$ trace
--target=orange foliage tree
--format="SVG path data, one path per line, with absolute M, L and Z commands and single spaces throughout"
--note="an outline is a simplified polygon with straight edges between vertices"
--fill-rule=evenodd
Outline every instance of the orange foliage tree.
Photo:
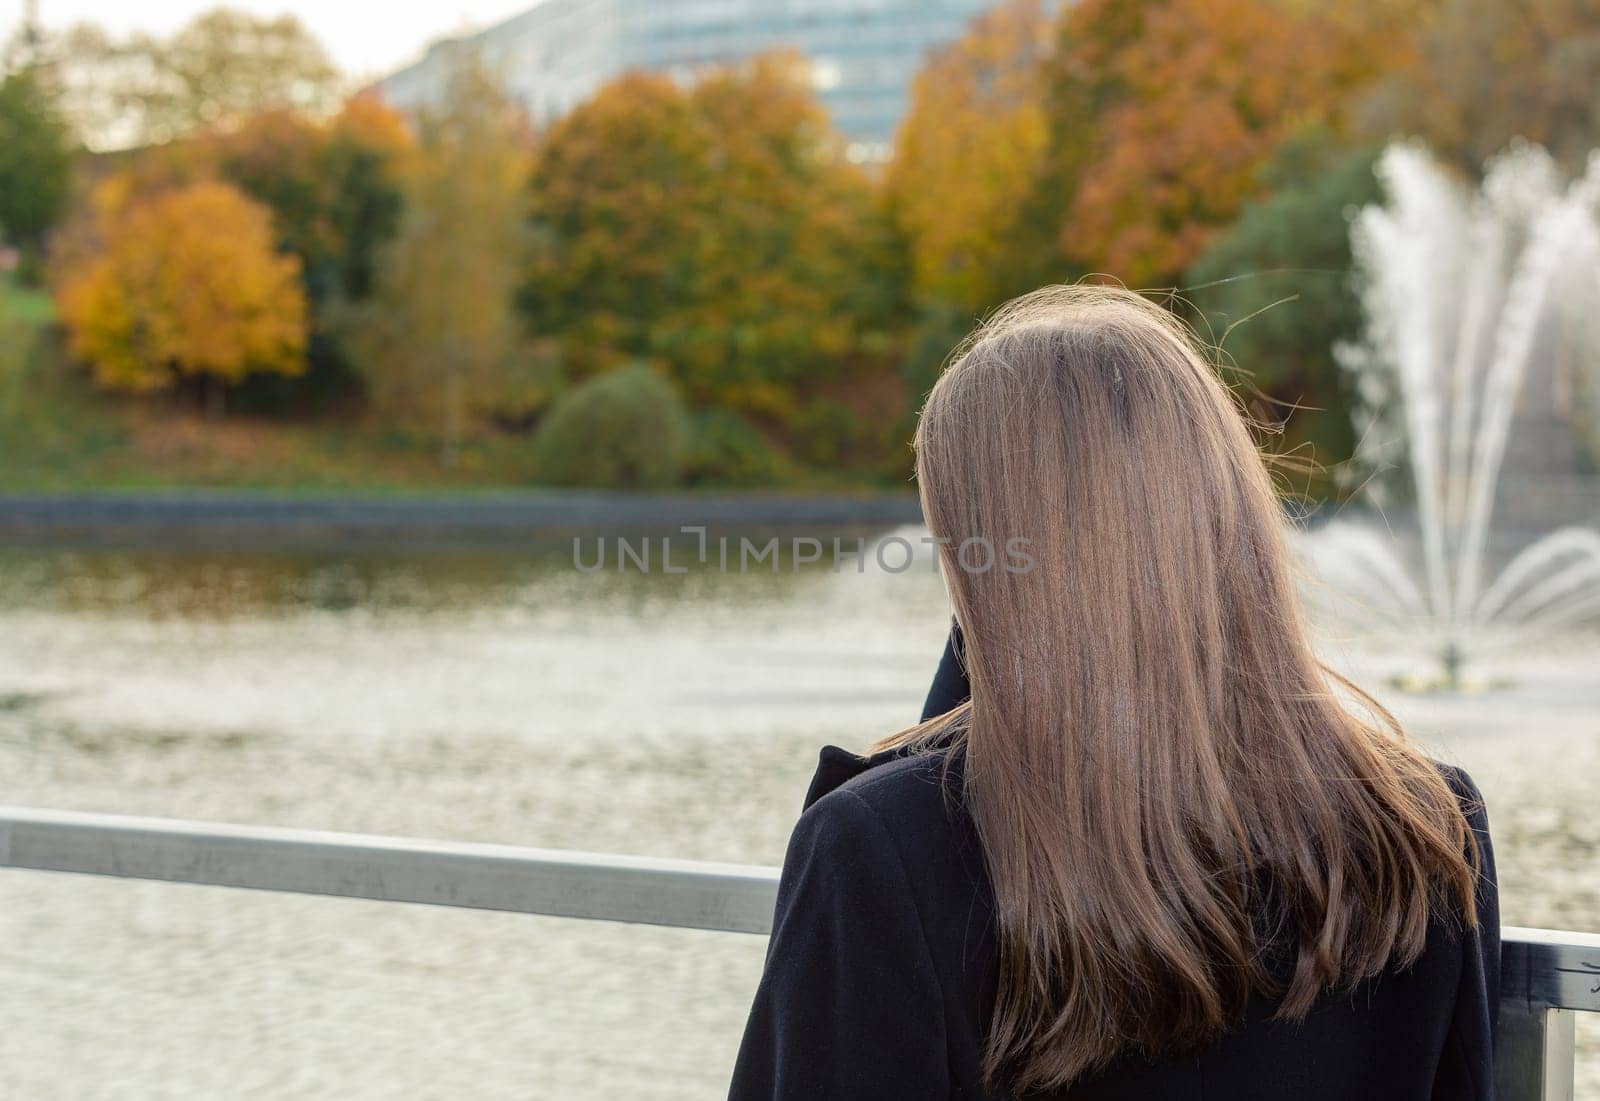
M 253 372 L 295 375 L 304 369 L 306 302 L 299 281 L 299 260 L 276 253 L 269 211 L 226 184 L 204 181 L 147 196 L 130 195 L 126 177 L 111 177 L 94 195 L 97 248 L 76 256 L 58 278 L 57 303 L 74 354 L 89 364 L 98 383 L 113 390 L 150 391 L 168 388 L 183 376 L 203 378 L 219 396 L 221 383 L 236 383 Z
M 790 420 L 811 387 L 861 368 L 886 365 L 899 284 L 886 220 L 866 176 L 842 158 L 824 111 L 810 92 L 801 59 L 781 54 L 705 75 L 688 88 L 663 75 L 632 74 L 616 80 L 551 128 L 540 143 L 530 192 L 534 248 L 522 299 L 532 331 L 559 340 L 566 360 L 580 375 L 638 359 L 660 364 L 696 401 L 780 421 Z
M 404 209 L 403 174 L 415 151 L 412 133 L 400 116 L 369 92 L 349 99 L 335 115 L 325 118 L 283 108 L 262 112 L 231 126 L 213 128 L 186 142 L 204 173 L 234 185 L 270 209 L 279 249 L 298 257 L 310 315 L 306 372 L 292 380 L 258 374 L 229 397 L 255 411 L 324 410 L 362 394 L 368 380 L 348 330 L 351 309 L 369 298 L 376 285 L 381 253 L 397 234 Z
M 1051 137 L 1046 99 L 1045 63 L 1056 41 L 1055 20 L 1040 0 L 1010 0 L 978 17 L 961 38 L 932 57 L 913 83 L 910 109 L 897 135 L 895 157 L 884 180 L 894 214 L 910 250 L 912 285 L 921 298 L 947 304 L 971 315 L 1026 289 L 1041 266 L 1037 240 L 1021 244 L 1017 239 L 1027 201 L 1035 189 Z
M 1076 133 L 1064 155 L 1075 161 L 1063 175 L 1071 192 L 1061 242 L 1068 255 L 1136 286 L 1169 282 L 1198 257 L 1214 234 L 1236 218 L 1245 202 L 1261 193 L 1259 171 L 1286 137 L 1314 123 L 1340 130 L 1353 93 L 1383 70 L 1403 41 L 1381 4 L 1356 4 L 1357 16 L 1334 5 L 1306 5 L 1269 0 L 1085 0 L 1067 10 L 1053 87 L 1058 126 Z

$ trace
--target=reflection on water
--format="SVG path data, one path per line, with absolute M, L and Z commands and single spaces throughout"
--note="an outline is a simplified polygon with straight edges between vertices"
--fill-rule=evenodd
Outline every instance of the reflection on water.
M 939 579 L 921 567 L 890 575 L 870 561 L 734 574 L 577 573 L 564 543 L 523 552 L 181 552 L 0 549 L 0 771 L 11 803 L 743 861 L 777 863 L 820 742 L 859 746 L 914 719 L 948 621 Z M 764 947 L 756 938 L 0 871 L 0 1057 L 10 1095 L 33 1097 L 719 1097 Z M 1600 828 L 1593 813 L 1592 779 L 1600 766 L 1600 643 L 1589 637 L 1516 657 L 1516 687 L 1483 699 L 1389 699 L 1419 736 L 1471 769 L 1487 793 L 1500 851 L 1507 922 L 1600 927 Z M 1338 657 L 1371 685 L 1400 658 L 1353 642 Z
M 873 548 L 884 533 L 864 528 L 810 533 L 772 532 L 709 535 L 702 561 L 694 532 L 533 542 L 517 549 L 438 546 L 348 549 L 201 550 L 95 547 L 52 549 L 0 545 L 0 610 L 38 609 L 136 615 L 146 618 L 234 618 L 310 611 L 464 610 L 502 604 L 562 601 L 582 608 L 636 611 L 652 607 L 783 604 L 826 577 L 871 573 L 880 578 L 902 565 L 902 554 L 883 554 L 890 569 L 880 569 Z M 925 576 L 933 570 L 919 528 L 887 532 L 888 539 L 909 545 L 920 556 L 899 574 Z M 815 538 L 825 560 L 796 562 L 792 550 L 796 538 Z M 757 560 L 757 556 L 776 538 L 778 554 Z M 662 563 L 661 539 L 671 541 L 671 561 Z M 727 542 L 726 563 L 718 565 L 718 545 Z M 741 541 L 749 547 L 742 565 L 739 554 Z M 619 541 L 631 552 L 619 555 Z
M 534 548 L 522 555 L 458 552 L 411 555 L 167 554 L 98 551 L 56 556 L 11 550 L 0 553 L 0 609 L 9 627 L 0 643 L 1 692 L 49 700 L 53 719 L 105 735 L 131 730 L 286 737 L 317 745 L 349 739 L 691 737 L 809 727 L 870 737 L 903 723 L 945 623 L 940 583 L 930 570 L 856 573 L 858 562 L 722 574 L 707 566 L 682 574 L 576 571 L 568 545 Z

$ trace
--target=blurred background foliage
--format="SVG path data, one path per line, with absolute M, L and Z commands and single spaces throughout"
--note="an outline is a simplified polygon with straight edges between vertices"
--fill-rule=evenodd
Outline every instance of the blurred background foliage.
M 1374 152 L 1397 135 L 1423 138 L 1468 177 L 1517 136 L 1543 142 L 1572 170 L 1600 143 L 1600 0 L 1358 0 L 1334 6 L 1302 0 L 1004 0 L 926 62 L 887 165 L 852 164 L 810 86 L 804 58 L 780 53 L 688 78 L 626 74 L 547 128 L 534 128 L 491 71 L 467 57 L 436 109 L 403 118 L 371 93 L 349 95 L 324 50 L 295 20 L 216 9 L 169 37 L 115 37 L 89 25 L 51 36 L 25 26 L 5 48 L 0 94 L 0 483 L 13 486 L 92 484 L 835 486 L 904 483 L 913 414 L 952 345 L 993 306 L 1040 283 L 1107 277 L 1156 293 L 1216 345 L 1220 364 L 1278 448 L 1303 460 L 1295 492 L 1330 494 L 1352 447 L 1349 400 L 1331 349 L 1357 329 L 1348 240 L 1350 212 L 1377 198 Z
M 544 481 L 559 486 L 632 489 L 661 489 L 679 485 L 690 444 L 690 417 L 675 385 L 643 364 L 635 364 L 596 375 L 568 391 L 555 404 L 534 438 L 538 472 Z

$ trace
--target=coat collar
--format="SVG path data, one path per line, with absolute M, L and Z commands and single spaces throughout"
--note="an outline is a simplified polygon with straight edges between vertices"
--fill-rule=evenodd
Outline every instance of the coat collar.
M 869 755 L 859 755 L 829 743 L 821 748 L 818 764 L 805 798 L 804 808 L 808 808 L 823 797 L 855 777 L 903 755 L 903 750 L 892 749 Z
M 920 750 L 914 750 L 903 747 L 889 749 L 869 755 L 856 754 L 833 744 L 824 745 L 819 754 L 819 762 L 806 795 L 803 809 L 807 809 L 816 802 L 852 779 L 874 768 L 921 752 L 936 751 L 949 744 L 942 738 Z

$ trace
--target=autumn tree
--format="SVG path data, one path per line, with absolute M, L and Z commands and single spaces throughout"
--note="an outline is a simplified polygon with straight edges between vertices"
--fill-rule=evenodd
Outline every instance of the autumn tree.
M 334 299 L 361 301 L 372 291 L 380 249 L 397 231 L 404 202 L 401 175 L 412 141 L 401 117 L 374 96 L 365 95 L 348 100 L 336 116 L 326 120 L 287 110 L 272 110 L 252 116 L 236 128 L 214 133 L 205 138 L 217 173 L 272 209 L 281 247 L 300 258 L 308 293 L 315 305 Z
M 531 142 L 522 110 L 481 63 L 468 57 L 452 75 L 441 105 L 418 114 L 418 149 L 409 159 L 405 185 L 405 211 L 397 238 L 383 256 L 372 302 L 362 316 L 361 327 L 375 398 L 393 414 L 436 426 L 442 439 L 442 460 L 454 465 L 473 413 L 491 413 L 514 380 L 521 335 L 513 301 L 524 269 L 524 212 Z
M 885 183 L 897 222 L 909 245 L 913 288 L 923 302 L 945 304 L 970 318 L 1039 282 L 1053 266 L 1056 250 L 1025 231 L 1024 217 L 1050 149 L 1050 121 L 1046 103 L 1045 64 L 1057 40 L 1056 19 L 1040 0 L 1009 0 L 976 18 L 962 37 L 933 56 L 913 81 L 910 109 L 899 130 Z
M 68 332 L 71 352 L 89 365 L 98 384 L 110 389 L 144 392 L 166 389 L 187 378 L 202 381 L 212 412 L 220 415 L 223 388 L 257 372 L 293 374 L 303 371 L 306 336 L 306 302 L 299 283 L 299 261 L 275 251 L 270 212 L 224 183 L 202 182 L 148 196 L 130 195 L 124 178 L 114 177 L 98 187 L 94 199 L 98 245 L 61 274 L 57 292 L 57 308 Z
M 888 371 L 903 291 L 887 222 L 866 176 L 844 160 L 824 112 L 810 91 L 801 59 L 779 54 L 709 73 L 687 86 L 662 75 L 630 74 L 616 80 L 551 128 L 540 144 L 530 191 L 534 249 L 522 296 L 531 331 L 556 337 L 571 368 L 581 376 L 637 359 L 661 366 L 697 405 L 725 407 L 776 425 L 791 425 L 816 401 L 858 401 Z
M 1416 9 L 1422 0 L 1321 5 L 1275 0 L 1083 0 L 1065 11 L 1062 44 L 1051 61 L 1050 86 L 1054 161 L 1044 183 L 1062 199 L 1061 246 L 1078 264 L 1140 286 L 1171 284 L 1261 190 L 1261 169 L 1290 133 L 1319 122 L 1337 136 L 1347 131 L 1353 97 L 1395 63 L 1405 44 L 1403 13 Z
M 347 101 L 333 118 L 313 117 L 298 111 L 274 110 L 255 115 L 236 127 L 212 130 L 192 141 L 207 169 L 271 208 L 280 249 L 298 257 L 310 308 L 308 372 L 292 380 L 279 376 L 257 376 L 237 396 L 239 402 L 257 409 L 317 409 L 357 395 L 364 384 L 344 330 L 351 307 L 366 301 L 374 289 L 380 253 L 398 232 L 404 201 L 403 175 L 413 140 L 402 119 L 373 95 L 362 95 Z

